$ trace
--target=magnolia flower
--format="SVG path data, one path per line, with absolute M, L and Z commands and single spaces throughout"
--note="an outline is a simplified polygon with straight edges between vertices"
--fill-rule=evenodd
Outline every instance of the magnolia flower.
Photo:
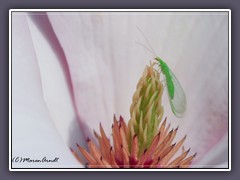
M 134 41 L 142 41 L 143 37 L 138 32 L 136 26 L 140 27 L 146 35 L 157 53 L 164 59 L 180 81 L 186 93 L 188 104 L 186 115 L 181 119 L 176 118 L 171 111 L 166 92 L 163 92 L 164 115 L 173 128 L 179 128 L 175 141 L 179 141 L 187 134 L 184 144 L 185 149 L 191 148 L 191 152 L 197 152 L 197 156 L 192 160 L 191 167 L 220 168 L 228 166 L 228 15 L 224 13 L 158 13 L 102 12 L 92 13 L 88 12 L 70 13 L 65 12 L 33 13 L 29 14 L 13 12 L 12 17 L 12 149 L 13 167 L 76 168 L 83 167 L 70 151 L 79 152 L 76 143 L 87 149 L 87 138 L 94 140 L 94 131 L 99 134 L 99 127 L 100 123 L 107 137 L 111 138 L 112 117 L 121 115 L 127 122 L 130 118 L 129 110 L 136 85 L 143 72 L 145 67 L 154 57 L 142 47 L 137 45 Z M 26 160 L 20 163 L 15 161 L 16 157 L 35 160 L 44 158 L 49 159 L 60 158 L 57 162 L 48 163 L 44 162 L 30 162 Z M 78 156 L 82 157 L 80 151 Z

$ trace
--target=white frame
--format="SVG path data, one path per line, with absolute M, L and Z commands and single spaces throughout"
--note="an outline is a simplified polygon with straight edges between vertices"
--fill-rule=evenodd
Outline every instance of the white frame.
M 229 9 L 10 9 L 9 12 L 9 170 L 12 171 L 231 171 L 231 10 Z M 120 12 L 161 12 L 171 11 L 178 12 L 194 12 L 192 11 L 201 12 L 210 12 L 208 11 L 215 12 L 213 11 L 222 12 L 229 12 L 229 48 L 229 72 L 228 76 L 229 86 L 229 107 L 228 111 L 229 115 L 229 128 L 228 130 L 229 134 L 228 138 L 229 144 L 229 165 L 228 169 L 215 169 L 211 168 L 207 169 L 208 168 L 198 169 L 193 168 L 191 169 L 91 169 L 81 168 L 75 169 L 67 168 L 69 169 L 63 168 L 59 169 L 53 168 L 48 168 L 40 169 L 36 168 L 32 169 L 28 168 L 24 168 L 20 169 L 11 167 L 12 163 L 12 143 L 11 139 L 12 133 L 11 129 L 12 113 L 11 115 L 12 110 L 11 87 L 12 89 L 11 82 L 12 84 L 11 77 L 12 73 L 11 71 L 12 51 L 11 47 L 12 47 L 11 41 L 12 42 L 11 32 L 12 28 L 11 23 L 12 16 L 12 12 L 46 12 L 53 11 L 51 12 L 62 11 L 71 12 L 75 11 L 88 12 L 98 12 L 96 11 L 105 12 L 115 11 Z

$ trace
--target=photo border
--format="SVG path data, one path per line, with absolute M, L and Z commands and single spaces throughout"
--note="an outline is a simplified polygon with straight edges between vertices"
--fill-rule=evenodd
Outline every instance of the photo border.
M 12 171 L 71 171 L 172 171 L 170 172 L 177 171 L 188 171 L 186 172 L 193 171 L 231 171 L 231 10 L 229 9 L 10 9 L 9 12 L 9 170 Z M 90 169 L 82 168 L 12 168 L 12 12 L 228 12 L 228 168 L 189 168 L 175 169 L 177 168 L 169 169 L 161 169 L 157 168 L 147 169 L 146 168 L 140 169 L 132 168 L 134 169 L 122 169 L 112 168 L 108 169 L 104 168 L 94 168 Z

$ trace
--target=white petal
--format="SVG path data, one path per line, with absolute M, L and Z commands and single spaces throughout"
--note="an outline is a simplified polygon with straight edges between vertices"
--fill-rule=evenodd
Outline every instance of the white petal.
M 75 104 L 72 89 L 72 83 L 68 67 L 65 56 L 59 43 L 53 31 L 50 23 L 46 14 L 41 14 L 32 14 L 28 20 L 34 46 L 39 66 L 44 97 L 51 116 L 54 121 L 55 125 L 65 142 L 74 149 L 77 150 L 76 143 L 77 143 L 83 146 L 86 144 L 82 136 L 81 129 L 77 122 L 77 116 L 75 112 Z
M 45 104 L 42 92 L 41 78 L 37 61 L 37 57 L 35 53 L 33 43 L 31 38 L 26 16 L 24 13 L 13 13 L 12 20 L 12 95 L 12 157 L 18 157 L 34 159 L 41 159 L 45 157 L 49 159 L 59 158 L 58 162 L 54 163 L 30 163 L 26 162 L 22 163 L 13 163 L 13 167 L 27 167 L 31 168 L 36 167 L 49 167 L 53 168 L 62 167 L 81 167 L 71 153 L 68 147 L 64 143 L 64 142 L 58 133 Z

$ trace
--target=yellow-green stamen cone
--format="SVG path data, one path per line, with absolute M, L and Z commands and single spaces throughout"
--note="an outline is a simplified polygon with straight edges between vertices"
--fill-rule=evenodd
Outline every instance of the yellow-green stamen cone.
M 148 65 L 144 71 L 142 76 L 139 81 L 137 85 L 136 91 L 133 96 L 131 105 L 130 110 L 130 120 L 128 124 L 128 140 L 130 145 L 134 135 L 137 134 L 139 139 L 139 152 L 140 154 L 149 147 L 152 141 L 154 136 L 157 134 L 159 125 L 162 119 L 163 113 L 163 107 L 161 103 L 162 101 L 163 85 L 160 80 L 160 73 L 154 69 L 154 65 L 152 62 L 149 67 Z

